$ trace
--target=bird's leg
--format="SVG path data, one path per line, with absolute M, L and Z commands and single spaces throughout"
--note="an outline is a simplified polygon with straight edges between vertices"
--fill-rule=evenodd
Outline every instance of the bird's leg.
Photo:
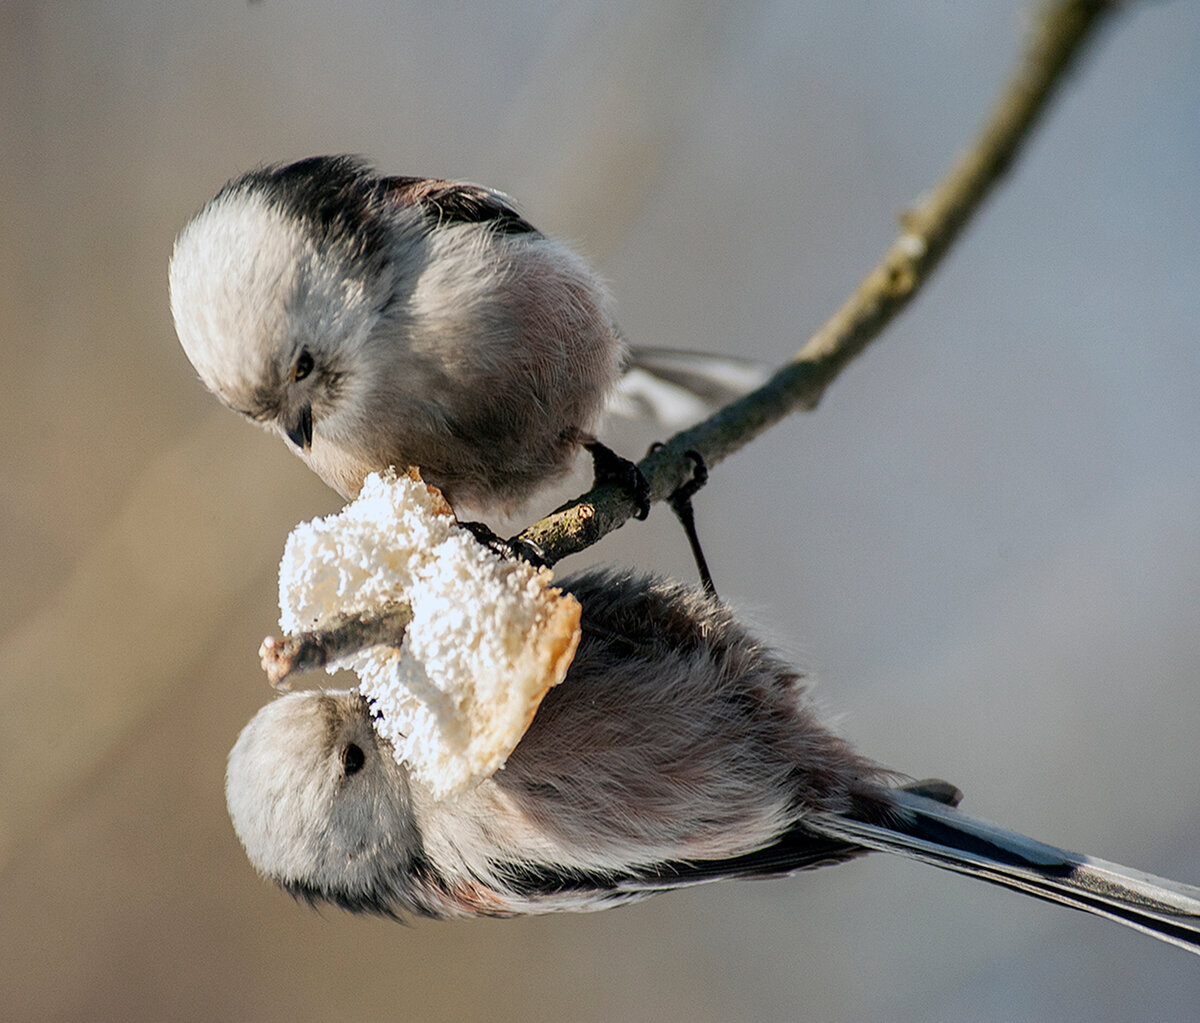
M 460 521 L 459 525 L 471 533 L 479 543 L 500 556 L 507 559 L 520 558 L 536 568 L 547 567 L 544 552 L 532 541 L 516 538 L 509 540 L 502 538 L 483 522 L 477 521 Z
M 685 531 L 701 581 L 702 587 L 709 596 L 717 597 L 716 590 L 698 536 L 691 499 L 708 482 L 708 470 L 702 455 L 697 450 L 689 449 L 685 453 L 693 462 L 693 477 L 676 489 L 667 500 Z M 659 441 L 649 447 L 652 452 L 663 445 Z
M 699 452 L 689 449 L 685 453 L 693 462 L 694 466 L 692 479 L 677 488 L 667 500 L 685 532 L 696 564 L 703 588 L 708 595 L 716 597 L 716 590 L 697 533 L 691 498 L 708 482 L 708 471 L 705 461 Z
M 598 440 L 591 439 L 584 442 L 583 446 L 592 457 L 594 472 L 594 486 L 617 485 L 624 489 L 636 503 L 638 508 L 635 517 L 642 521 L 648 516 L 651 504 L 649 483 L 637 464 L 617 454 Z

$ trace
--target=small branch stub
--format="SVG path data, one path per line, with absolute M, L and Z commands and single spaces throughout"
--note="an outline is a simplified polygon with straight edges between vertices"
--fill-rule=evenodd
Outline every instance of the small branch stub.
M 260 647 L 261 664 L 272 686 L 281 691 L 290 691 L 292 676 L 319 669 L 370 647 L 387 646 L 400 647 L 412 615 L 410 604 L 398 602 L 380 608 L 353 614 L 337 615 L 317 631 L 306 631 L 279 639 L 273 636 L 266 637 Z

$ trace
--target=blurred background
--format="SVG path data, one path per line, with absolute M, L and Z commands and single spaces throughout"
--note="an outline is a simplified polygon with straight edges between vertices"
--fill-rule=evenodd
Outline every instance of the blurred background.
M 537 226 L 574 241 L 610 281 L 632 340 L 783 360 L 845 297 L 895 234 L 897 215 L 940 175 L 980 121 L 1016 55 L 1027 15 L 1022 2 L 800 4 L 775 0 L 569 0 L 563 3 L 84 2 L 13 2 L 0 6 L 0 329 L 3 339 L 0 637 L 0 1002 L 11 1020 L 993 1020 L 1195 1020 L 1200 962 L 1120 927 L 887 856 L 779 881 L 717 885 L 598 915 L 406 926 L 303 908 L 255 877 L 229 826 L 222 794 L 224 759 L 240 728 L 270 696 L 255 651 L 275 623 L 275 568 L 289 527 L 340 503 L 282 444 L 221 408 L 196 379 L 173 335 L 165 274 L 175 232 L 228 177 L 259 163 L 339 151 L 366 153 L 383 171 L 478 180 L 510 192 Z M 969 809 L 1053 843 L 1200 883 L 1200 311 L 1200 7 L 1179 1 L 1131 6 L 1090 53 L 1013 174 L 912 309 L 833 386 L 818 411 L 791 419 L 718 468 L 696 507 L 719 589 L 819 678 L 818 696 L 860 748 L 902 771 L 957 782 Z M 683 536 L 662 506 L 583 556 L 694 577 Z M 634 454 L 654 436 L 620 427 L 607 439 Z

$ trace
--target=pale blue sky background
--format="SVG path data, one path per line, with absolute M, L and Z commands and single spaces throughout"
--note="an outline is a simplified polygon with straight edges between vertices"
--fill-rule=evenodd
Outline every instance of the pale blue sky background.
M 567 2 L 563 3 L 107 3 L 5 4 L 0 19 L 0 330 L 5 358 L 0 501 L 0 681 L 7 709 L 0 717 L 0 1001 L 19 1019 L 826 1020 L 1192 1020 L 1200 1003 L 1200 961 L 1123 928 L 881 856 L 784 881 L 715 886 L 600 915 L 404 927 L 296 906 L 253 876 L 228 823 L 221 790 L 224 757 L 239 729 L 269 696 L 254 651 L 275 622 L 275 565 L 289 526 L 339 503 L 283 446 L 220 408 L 196 381 L 172 334 L 164 280 L 173 234 L 227 177 L 258 163 L 338 150 L 366 153 L 385 171 L 475 179 L 509 191 L 542 229 L 573 239 L 609 279 L 631 339 L 783 360 L 846 295 L 895 234 L 896 215 L 941 173 L 977 124 L 1017 52 L 1024 3 Z M 716 470 L 697 510 L 719 588 L 818 676 L 820 699 L 863 750 L 907 773 L 952 779 L 972 811 L 1068 847 L 1200 884 L 1200 73 L 1200 7 L 1179 1 L 1132 5 L 1092 51 L 1017 169 L 912 309 L 838 381 L 817 412 L 786 422 Z M 684 540 L 662 509 L 603 542 L 594 556 L 692 577 Z M 633 453 L 654 437 L 620 428 L 609 439 Z

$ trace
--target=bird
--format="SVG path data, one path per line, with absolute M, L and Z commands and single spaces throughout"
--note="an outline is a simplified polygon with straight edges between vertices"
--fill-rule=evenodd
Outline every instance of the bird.
M 599 482 L 623 481 L 635 494 L 641 518 L 649 508 L 645 482 L 594 436 L 601 414 L 626 380 L 625 404 L 668 406 L 675 397 L 713 407 L 760 385 L 768 375 L 749 360 L 628 347 L 615 322 L 612 297 L 600 279 L 571 248 L 535 229 L 505 194 L 479 185 L 427 177 L 381 176 L 361 157 L 334 154 L 255 169 L 229 181 L 185 226 L 175 242 L 169 269 L 170 304 L 179 341 L 201 380 L 222 403 L 278 435 L 328 484 L 345 498 L 355 497 L 368 473 L 416 466 L 459 513 L 493 519 L 521 511 L 543 487 L 567 474 L 583 447 L 592 453 Z
M 883 850 L 1115 921 L 1195 953 L 1200 952 L 1200 889 L 1038 842 L 959 810 L 962 793 L 947 781 L 907 779 L 860 753 L 822 719 L 804 677 L 736 618 L 728 606 L 705 590 L 642 574 L 594 568 L 560 581 L 582 607 L 582 639 L 564 681 L 549 691 L 503 768 L 464 794 L 436 798 L 396 757 L 376 725 L 386 710 L 355 689 L 294 692 L 265 705 L 244 728 L 228 756 L 226 803 L 237 834 L 254 868 L 302 901 L 398 918 L 506 917 L 553 912 L 601 909 L 705 882 L 786 876 Z

